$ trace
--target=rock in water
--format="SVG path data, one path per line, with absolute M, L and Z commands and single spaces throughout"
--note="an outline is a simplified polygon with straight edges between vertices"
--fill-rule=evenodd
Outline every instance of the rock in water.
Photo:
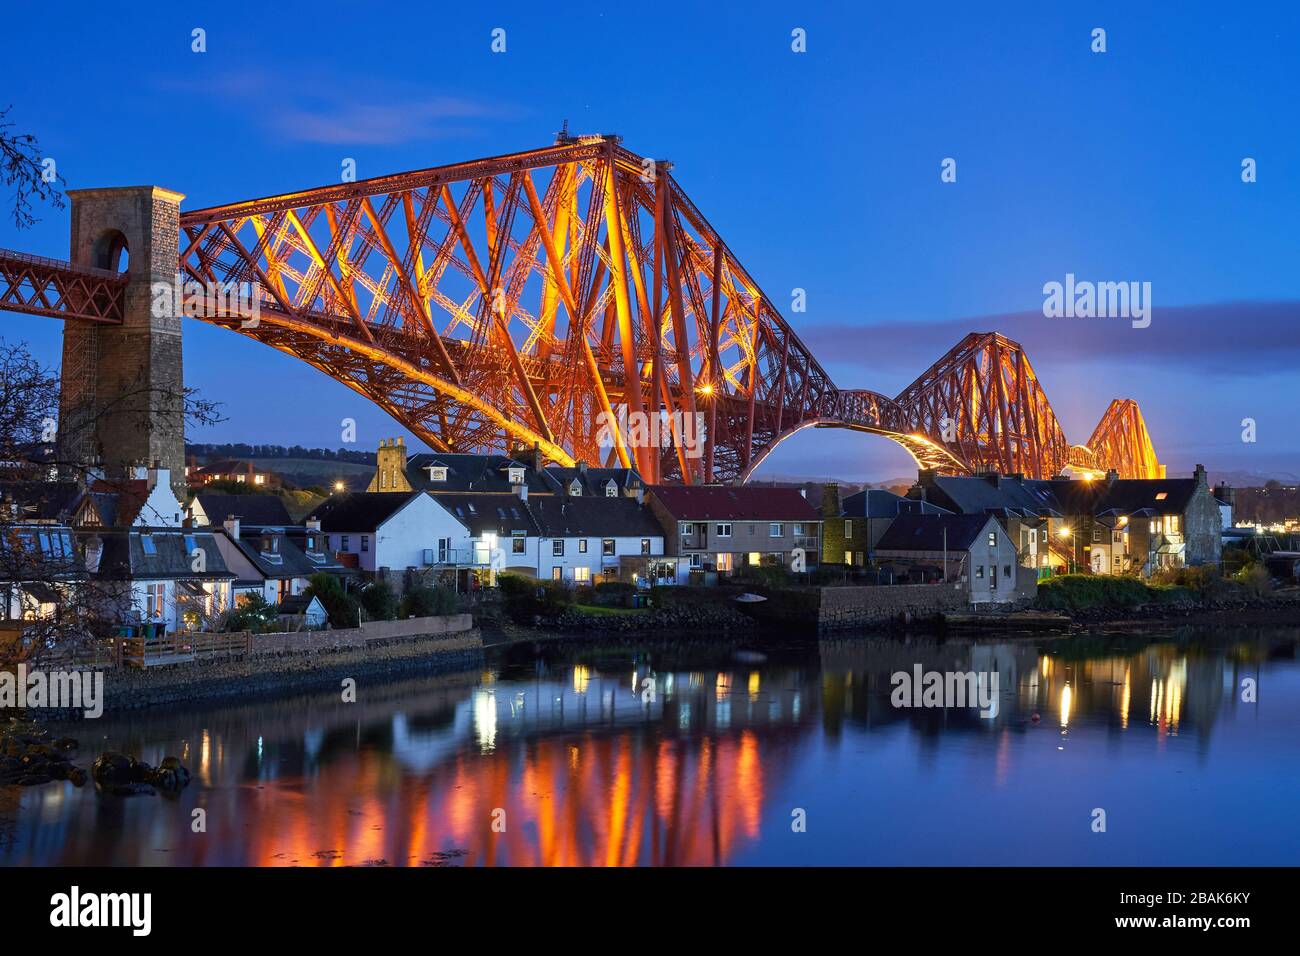
M 96 759 L 91 769 L 91 774 L 96 783 L 105 786 L 116 786 L 128 784 L 133 781 L 133 770 L 137 763 L 132 758 L 124 754 L 113 752 L 105 752 Z

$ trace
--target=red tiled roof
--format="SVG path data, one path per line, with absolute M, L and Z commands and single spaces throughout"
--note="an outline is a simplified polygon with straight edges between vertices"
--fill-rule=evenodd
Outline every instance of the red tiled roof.
M 658 485 L 651 488 L 651 492 L 671 515 L 678 520 L 789 521 L 818 521 L 821 517 L 816 508 L 795 488 L 734 486 L 674 486 Z

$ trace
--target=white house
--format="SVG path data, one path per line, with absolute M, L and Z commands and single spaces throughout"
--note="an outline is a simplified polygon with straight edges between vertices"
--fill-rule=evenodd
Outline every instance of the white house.
M 539 531 L 530 506 L 531 502 L 551 498 L 547 495 L 530 498 L 526 484 L 520 484 L 514 493 L 436 493 L 429 496 L 455 526 L 446 538 L 439 537 L 436 543 L 436 565 L 469 570 L 485 584 L 491 584 L 495 573 L 509 571 L 536 576 L 538 567 Z
M 371 573 L 382 567 L 393 571 L 429 568 L 439 563 L 440 549 L 454 546 L 449 542 L 467 541 L 466 529 L 429 495 L 422 492 L 365 492 L 337 495 L 324 502 L 308 519 L 308 526 L 317 521 L 325 537 L 328 550 L 339 555 L 342 560 Z
M 539 529 L 536 566 L 538 577 L 577 585 L 619 580 L 635 583 L 653 583 L 657 580 L 675 581 L 675 560 L 664 556 L 664 539 L 662 529 L 649 507 L 636 498 L 619 496 L 556 495 L 532 498 L 526 503 Z
M 1009 602 L 1017 598 L 1018 555 L 1015 545 L 995 517 L 984 514 L 903 514 L 894 520 L 881 538 L 875 550 L 876 560 L 899 575 L 918 583 L 947 582 L 964 586 L 972 603 Z

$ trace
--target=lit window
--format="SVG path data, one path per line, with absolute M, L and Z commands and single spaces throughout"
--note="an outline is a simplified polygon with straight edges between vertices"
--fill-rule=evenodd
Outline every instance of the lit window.
M 443 466 L 429 466 L 430 482 L 445 482 L 447 479 L 448 469 Z
M 990 532 L 988 535 L 988 546 L 991 548 L 995 548 L 997 545 L 997 539 L 996 532 Z
M 552 568 L 552 580 L 558 581 L 562 580 L 563 570 L 559 565 Z
M 519 535 L 512 536 L 512 554 L 525 554 L 525 549 L 526 540 L 525 536 Z
M 590 580 L 590 569 L 584 566 L 574 567 L 574 580 L 578 582 L 586 582 Z
M 578 549 L 579 553 L 587 553 L 588 548 L 588 544 L 587 539 L 583 538 L 578 540 Z
M 651 555 L 651 539 L 641 539 L 641 555 Z

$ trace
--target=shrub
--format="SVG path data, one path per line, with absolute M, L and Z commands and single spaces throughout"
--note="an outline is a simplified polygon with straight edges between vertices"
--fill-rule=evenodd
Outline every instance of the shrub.
M 1238 584 L 1252 597 L 1259 597 L 1272 590 L 1272 579 L 1266 567 L 1258 562 L 1254 562 L 1242 568 L 1232 579 Z
M 373 582 L 360 593 L 360 603 L 368 619 L 375 620 L 391 620 L 396 617 L 398 610 L 398 599 L 391 586 L 385 582 Z
M 263 632 L 278 622 L 278 615 L 275 607 L 268 603 L 261 594 L 253 594 L 226 615 L 223 630 L 232 632 L 245 631 L 257 633 Z
M 552 617 L 560 615 L 572 604 L 573 594 L 560 582 L 551 581 L 543 582 L 518 574 L 500 574 L 498 578 L 498 585 L 504 600 L 507 614 L 514 620 L 521 623 L 532 623 L 535 616 Z
M 1068 574 L 1055 577 L 1039 582 L 1036 604 L 1042 610 L 1074 611 L 1108 607 L 1134 607 L 1157 599 L 1157 592 L 1137 578 L 1102 575 Z
M 627 606 L 630 597 L 636 592 L 636 587 L 629 582 L 615 581 L 597 583 L 594 587 L 593 603 L 599 606 Z
M 458 614 L 460 603 L 459 596 L 449 588 L 423 586 L 408 591 L 399 604 L 399 616 L 403 618 Z

